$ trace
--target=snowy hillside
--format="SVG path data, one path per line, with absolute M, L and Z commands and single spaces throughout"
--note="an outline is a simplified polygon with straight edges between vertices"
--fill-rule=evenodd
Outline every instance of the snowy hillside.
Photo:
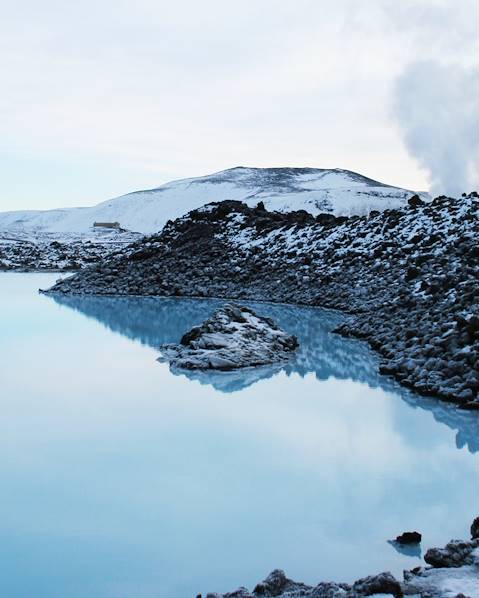
M 383 184 L 353 172 L 339 169 L 291 168 L 250 168 L 238 167 L 203 177 L 186 179 L 165 184 L 155 189 L 135 192 L 86 208 L 61 209 L 46 211 L 20 211 L 0 213 L 0 230 L 20 230 L 36 232 L 69 233 L 85 233 L 91 230 L 94 222 L 119 222 L 122 228 L 143 233 L 149 233 L 159 231 L 169 219 L 173 220 L 207 203 L 230 199 L 241 200 L 252 207 L 262 200 L 268 210 L 288 211 L 303 209 L 315 215 L 321 212 L 331 212 L 337 215 L 364 215 L 373 210 L 381 210 L 402 206 L 413 192 Z

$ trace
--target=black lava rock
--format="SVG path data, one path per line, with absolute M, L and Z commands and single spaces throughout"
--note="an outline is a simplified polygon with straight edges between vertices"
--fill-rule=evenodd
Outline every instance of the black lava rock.
M 397 543 L 405 545 L 418 544 L 422 541 L 422 535 L 416 531 L 411 532 L 405 532 L 395 538 Z
M 470 530 L 472 539 L 479 539 L 479 517 L 477 517 L 473 522 Z

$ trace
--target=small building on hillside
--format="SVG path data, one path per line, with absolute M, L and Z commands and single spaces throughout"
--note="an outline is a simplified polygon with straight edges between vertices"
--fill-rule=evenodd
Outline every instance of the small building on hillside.
M 120 223 L 118 222 L 94 222 L 93 227 L 102 228 L 116 229 L 119 230 L 120 228 Z

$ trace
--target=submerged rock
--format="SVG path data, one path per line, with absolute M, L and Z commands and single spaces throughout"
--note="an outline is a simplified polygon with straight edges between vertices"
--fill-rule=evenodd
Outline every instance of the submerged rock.
M 242 368 L 268 365 L 289 359 L 298 346 L 296 337 L 285 332 L 270 318 L 259 316 L 250 308 L 233 304 L 227 304 L 218 310 L 201 325 L 193 328 L 183 336 L 179 344 L 169 344 L 161 346 L 162 361 L 169 361 L 172 367 L 181 369 L 216 370 L 232 370 Z

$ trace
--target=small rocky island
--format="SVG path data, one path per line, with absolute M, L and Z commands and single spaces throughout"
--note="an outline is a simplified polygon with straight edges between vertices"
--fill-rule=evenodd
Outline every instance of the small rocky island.
M 169 361 L 172 368 L 195 370 L 220 370 L 227 371 L 242 368 L 268 365 L 289 359 L 298 346 L 297 338 L 284 332 L 271 318 L 259 316 L 250 308 L 234 304 L 227 304 L 218 310 L 201 325 L 193 328 L 183 336 L 179 344 L 168 344 L 161 347 L 162 354 L 161 361 Z

